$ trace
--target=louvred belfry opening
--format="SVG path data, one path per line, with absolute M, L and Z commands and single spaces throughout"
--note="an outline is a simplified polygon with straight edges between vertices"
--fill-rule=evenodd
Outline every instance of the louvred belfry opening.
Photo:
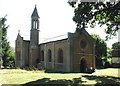
M 33 12 L 31 16 L 31 29 L 39 29 L 39 18 L 40 18 L 37 11 L 36 4 Z

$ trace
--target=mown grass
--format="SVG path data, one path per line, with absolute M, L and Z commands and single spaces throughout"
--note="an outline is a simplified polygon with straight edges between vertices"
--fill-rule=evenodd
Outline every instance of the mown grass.
M 34 81 L 38 79 L 46 78 L 50 78 L 52 80 L 62 79 L 71 80 L 72 78 L 76 78 L 81 77 L 81 74 L 79 73 L 75 74 L 77 73 L 68 74 L 56 73 L 44 73 L 44 71 L 29 71 L 17 69 L 9 69 L 11 70 L 7 69 L 3 69 L 5 70 L 0 70 L 0 72 L 2 76 L 2 81 L 4 81 L 4 84 L 7 83 L 19 84 L 23 84 L 27 82 Z
M 114 68 L 109 68 L 107 69 L 102 69 L 96 70 L 96 72 L 92 74 L 75 73 L 46 73 L 43 71 L 29 71 L 18 69 L 1 69 L 0 72 L 0 84 L 22 84 L 37 83 L 41 83 L 45 84 L 50 83 L 56 83 L 54 84 L 58 83 L 65 84 L 65 82 L 75 84 L 73 83 L 77 83 L 79 82 L 83 84 L 94 84 L 105 83 L 103 84 L 111 82 L 114 84 L 116 83 L 119 84 L 120 84 L 120 78 L 119 73 L 120 69 Z

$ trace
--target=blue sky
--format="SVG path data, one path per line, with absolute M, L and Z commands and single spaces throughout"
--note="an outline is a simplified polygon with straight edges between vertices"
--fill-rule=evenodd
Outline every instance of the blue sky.
M 11 26 L 8 29 L 8 40 L 10 41 L 10 45 L 13 47 L 15 47 L 15 40 L 17 36 L 18 32 L 19 29 L 21 34 L 24 38 L 25 39 L 29 39 L 29 35 L 31 27 L 31 15 L 34 9 L 36 3 L 37 7 L 38 13 L 40 17 L 40 40 L 41 42 L 46 39 L 57 36 L 62 35 L 68 34 L 66 33 L 69 32 L 74 32 L 75 30 L 76 25 L 72 20 L 72 18 L 74 14 L 74 9 L 66 2 L 69 0 L 0 0 L 0 17 L 4 17 L 7 13 L 7 25 Z M 101 38 L 104 39 L 106 35 L 104 32 L 104 30 L 105 26 L 102 27 L 96 26 L 95 29 L 89 29 L 91 28 L 86 29 L 90 34 L 92 33 L 100 35 Z M 111 47 L 111 44 L 119 40 L 117 36 L 111 40 L 107 42 L 108 46 Z

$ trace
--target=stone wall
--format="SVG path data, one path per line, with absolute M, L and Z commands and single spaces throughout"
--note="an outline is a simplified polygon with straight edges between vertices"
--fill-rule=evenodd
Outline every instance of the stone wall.
M 60 40 L 52 42 L 45 43 L 40 45 L 41 50 L 39 51 L 42 51 L 43 49 L 44 53 L 44 62 L 41 63 L 44 63 L 45 68 L 48 69 L 56 71 L 64 71 L 65 73 L 66 69 L 66 62 L 67 58 L 66 60 L 67 56 L 67 39 L 62 39 L 64 40 Z M 59 63 L 58 60 L 58 50 L 61 49 L 63 50 L 63 63 Z M 48 60 L 48 51 L 50 48 L 52 55 L 52 60 L 50 63 Z
M 93 41 L 89 36 L 89 34 L 87 37 L 86 33 L 82 34 L 84 33 L 75 33 L 74 32 L 73 37 L 71 44 L 72 42 L 71 46 L 72 58 L 72 71 L 75 72 L 80 72 L 81 70 L 80 71 L 81 65 L 81 60 L 84 59 L 86 60 L 86 65 L 88 69 L 93 68 L 95 68 L 95 55 L 94 51 L 95 49 Z M 81 41 L 84 40 L 83 45 Z
M 29 64 L 29 51 L 30 41 L 25 41 L 24 39 L 23 44 L 23 54 L 24 66 L 28 66 Z
M 15 49 L 15 54 L 16 58 L 15 59 L 15 63 L 16 67 L 22 67 L 23 66 L 22 63 L 23 65 L 22 60 L 22 54 L 23 56 L 22 52 L 23 44 L 23 39 L 20 35 L 19 33 L 15 42 L 15 46 L 16 44 Z

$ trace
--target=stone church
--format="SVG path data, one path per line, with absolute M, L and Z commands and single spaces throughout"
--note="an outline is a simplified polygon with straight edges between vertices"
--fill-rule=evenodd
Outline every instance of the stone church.
M 31 25 L 30 36 L 30 40 L 24 40 L 23 37 L 22 38 L 19 32 L 18 35 L 15 42 L 16 42 L 15 53 L 16 51 L 16 62 L 15 60 L 16 67 L 34 66 L 37 67 L 38 64 L 40 64 L 47 70 L 49 70 L 61 72 L 86 72 L 90 70 L 91 69 L 95 69 L 95 42 L 94 40 L 85 29 L 82 29 L 79 31 L 72 33 L 69 32 L 67 35 L 67 38 L 61 39 L 60 40 L 48 41 L 49 42 L 39 44 L 39 17 L 36 6 L 35 6 L 34 10 L 31 16 Z

